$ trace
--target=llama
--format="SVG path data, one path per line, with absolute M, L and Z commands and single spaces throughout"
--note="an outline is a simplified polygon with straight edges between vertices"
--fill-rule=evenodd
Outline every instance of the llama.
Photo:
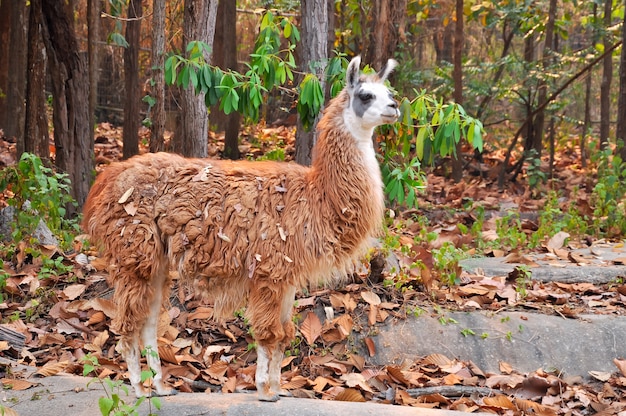
M 360 59 L 357 55 L 348 65 L 345 89 L 328 104 L 318 124 L 318 139 L 311 168 L 291 163 L 267 161 L 262 162 L 190 159 L 167 153 L 145 154 L 112 165 L 99 174 L 85 203 L 83 227 L 102 250 L 110 265 L 109 282 L 115 287 L 114 302 L 117 310 L 111 329 L 120 335 L 119 349 L 128 366 L 129 378 L 137 396 L 148 395 L 140 380 L 140 343 L 158 354 L 147 354 L 147 363 L 154 372 L 153 385 L 158 396 L 176 393 L 164 384 L 157 347 L 157 321 L 163 303 L 168 297 L 171 283 L 170 270 L 177 271 L 180 277 L 201 287 L 215 301 L 214 318 L 227 317 L 244 305 L 257 345 L 256 386 L 259 400 L 274 401 L 286 393 L 280 387 L 280 366 L 285 348 L 295 336 L 295 327 L 291 319 L 296 289 L 328 282 L 337 271 L 346 269 L 365 249 L 381 229 L 384 212 L 383 184 L 372 141 L 374 128 L 382 124 L 395 122 L 399 116 L 398 106 L 384 82 L 397 63 L 391 59 L 378 74 L 360 75 Z

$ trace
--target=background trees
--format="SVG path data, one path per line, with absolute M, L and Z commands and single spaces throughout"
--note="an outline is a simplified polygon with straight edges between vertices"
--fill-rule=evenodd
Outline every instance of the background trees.
M 621 1 L 599 0 L 582 4 L 571 0 L 507 1 L 356 1 L 309 0 L 272 2 L 281 33 L 277 38 L 257 39 L 264 15 L 253 12 L 268 5 L 267 1 L 255 0 L 222 3 L 215 0 L 187 0 L 183 2 L 112 0 L 106 3 L 81 0 L 55 7 L 47 0 L 0 2 L 0 126 L 8 137 L 16 137 L 18 151 L 29 150 L 53 159 L 58 168 L 70 175 L 79 204 L 84 199 L 91 179 L 94 120 L 124 124 L 125 157 L 139 151 L 138 132 L 141 120 L 152 130 L 147 145 L 153 151 L 165 149 L 195 156 L 206 156 L 210 111 L 213 125 L 227 132 L 222 156 L 237 157 L 239 116 L 244 124 L 260 119 L 270 123 L 292 119 L 298 107 L 293 102 L 306 86 L 298 86 L 308 72 L 315 74 L 314 83 L 308 86 L 315 96 L 315 108 L 320 108 L 341 82 L 338 56 L 360 54 L 376 69 L 390 56 L 402 63 L 392 80 L 399 97 L 414 97 L 424 88 L 442 103 L 462 101 L 465 111 L 485 122 L 488 139 L 489 175 L 500 175 L 502 185 L 532 171 L 540 179 L 549 175 L 554 158 L 542 165 L 545 149 L 565 149 L 580 155 L 581 165 L 603 145 L 613 149 L 617 138 L 623 138 L 624 79 L 623 26 L 625 5 Z M 440 153 L 443 134 L 435 127 L 419 136 L 419 126 L 410 137 L 403 128 L 391 131 L 384 140 L 405 140 L 405 157 L 421 156 L 451 170 L 447 150 Z M 164 59 L 173 53 L 192 60 L 200 56 L 211 68 L 212 82 L 219 82 L 204 91 L 190 70 L 181 85 L 163 86 Z M 316 120 L 312 112 L 297 131 L 296 160 L 307 164 L 314 133 L 305 131 L 302 125 Z M 472 165 L 473 152 L 461 140 L 456 152 L 465 159 L 454 168 L 457 179 Z M 54 153 L 50 156 L 45 142 L 48 121 L 54 138 Z M 168 126 L 174 137 L 164 141 L 166 119 L 176 121 Z M 97 102 L 87 96 L 87 92 L 98 90 Z M 52 102 L 51 121 L 44 117 Z M 302 30 L 297 40 L 291 27 Z M 217 117 L 219 110 L 230 114 Z M 208 111 L 207 104 L 217 105 Z

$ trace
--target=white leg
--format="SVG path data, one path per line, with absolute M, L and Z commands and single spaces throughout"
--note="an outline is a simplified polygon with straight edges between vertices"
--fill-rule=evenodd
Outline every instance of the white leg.
M 269 358 L 267 349 L 265 347 L 258 345 L 257 348 L 257 365 L 255 377 L 257 391 L 259 400 L 264 401 L 274 401 L 278 400 L 279 396 L 271 391 L 269 383 Z
M 157 332 L 158 320 L 161 309 L 163 292 L 162 290 L 164 278 L 162 274 L 158 279 L 155 279 L 155 288 L 154 297 L 150 305 L 149 314 L 142 330 L 142 339 L 143 345 L 146 350 L 146 359 L 148 366 L 154 373 L 153 382 L 157 395 L 161 396 L 174 394 L 174 391 L 163 384 L 163 377 L 160 359 L 158 352 L 158 347 Z
M 282 396 L 287 396 L 290 394 L 281 388 L 281 365 L 284 354 L 284 348 L 286 347 L 286 343 L 292 340 L 288 339 L 272 351 L 269 364 L 269 380 L 271 392 L 272 391 Z M 281 322 L 283 326 L 291 321 L 296 290 L 295 287 L 289 287 L 286 292 L 281 305 Z
M 122 341 L 122 353 L 127 364 L 130 382 L 135 391 L 136 397 L 148 396 L 148 392 L 144 388 L 141 382 L 141 376 L 140 353 L 138 337 L 134 337 L 129 341 Z

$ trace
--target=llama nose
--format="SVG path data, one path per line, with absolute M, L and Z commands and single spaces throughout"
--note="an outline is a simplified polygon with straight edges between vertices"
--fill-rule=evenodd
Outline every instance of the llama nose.
M 398 107 L 398 104 L 395 100 L 393 101 L 388 106 L 395 109 L 399 108 Z

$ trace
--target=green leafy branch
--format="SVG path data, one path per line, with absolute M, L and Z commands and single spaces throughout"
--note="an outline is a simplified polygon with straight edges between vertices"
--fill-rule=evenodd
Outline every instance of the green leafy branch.
M 208 63 L 205 58 L 210 52 L 210 46 L 200 41 L 190 41 L 186 48 L 187 58 L 177 54 L 170 55 L 165 62 L 165 80 L 167 84 L 186 88 L 192 86 L 197 94 L 204 94 L 206 105 L 211 106 L 219 103 L 220 109 L 227 114 L 236 111 L 256 122 L 259 117 L 259 109 L 263 101 L 263 95 L 274 88 L 285 85 L 288 81 L 293 82 L 296 65 L 294 55 L 295 44 L 300 38 L 299 30 L 285 17 L 275 16 L 269 10 L 262 18 L 260 32 L 255 44 L 255 51 L 250 56 L 250 62 L 246 63 L 247 71 L 243 74 L 233 70 L 225 71 Z M 287 46 L 281 49 L 281 39 L 287 40 Z

